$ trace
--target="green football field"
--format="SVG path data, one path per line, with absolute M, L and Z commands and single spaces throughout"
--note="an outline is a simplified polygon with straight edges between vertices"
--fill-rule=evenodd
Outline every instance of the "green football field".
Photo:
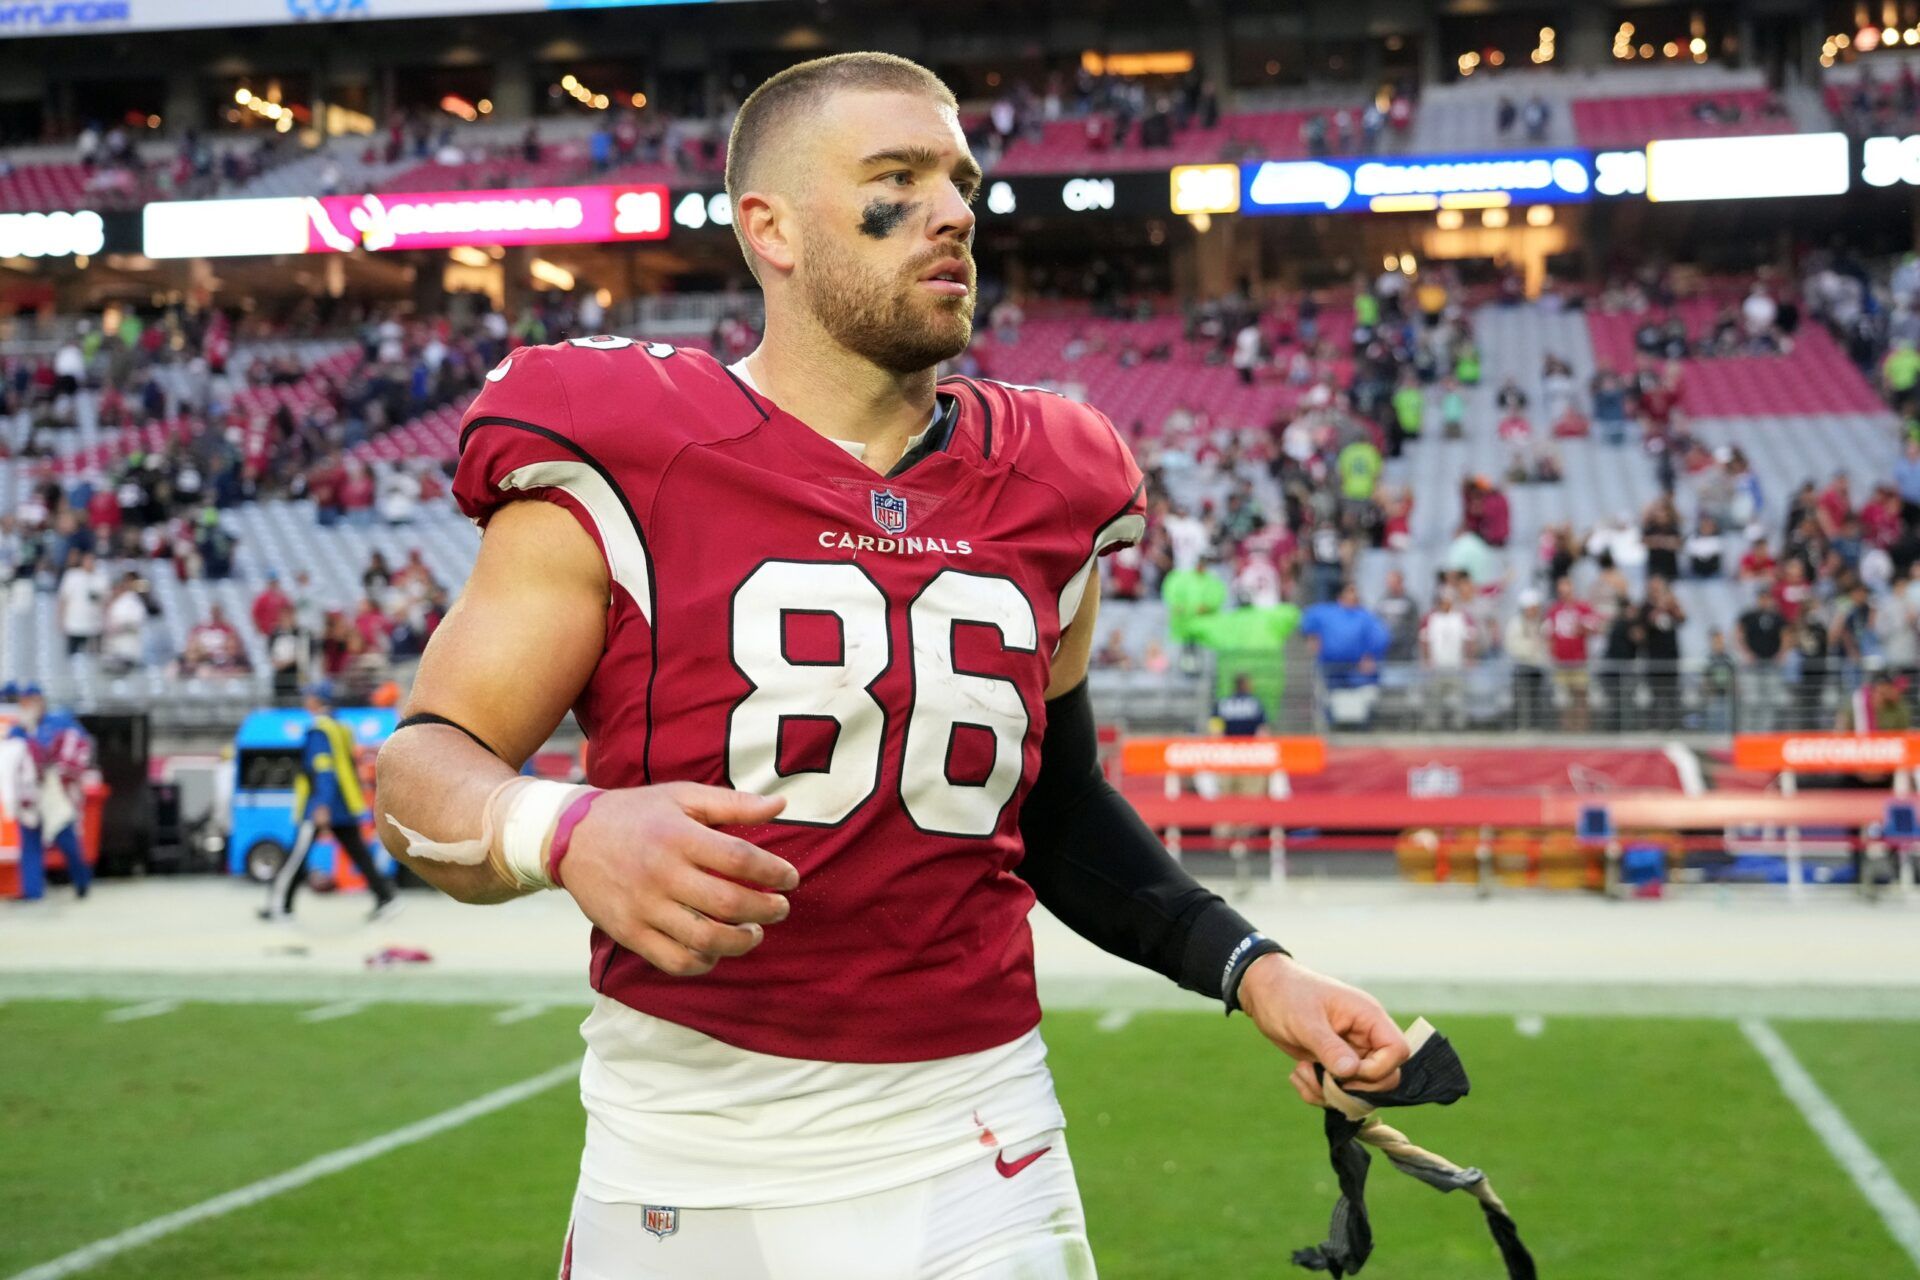
M 499 1019 L 504 1006 L 338 1005 L 167 1003 L 129 1008 L 95 1002 L 26 1000 L 0 1005 L 0 1280 L 80 1275 L 108 1280 L 525 1280 L 554 1274 L 583 1124 L 566 1066 L 578 1060 L 577 1007 Z M 1898 1212 L 1875 1206 L 1828 1149 L 1739 1023 L 1716 1020 L 1551 1017 L 1521 1029 L 1512 1018 L 1440 1018 L 1474 1077 L 1473 1096 L 1452 1108 L 1401 1113 L 1414 1141 L 1489 1171 L 1548 1277 L 1881 1278 L 1919 1275 Z M 1289 1250 L 1321 1239 L 1334 1194 L 1317 1117 L 1290 1095 L 1280 1060 L 1246 1026 L 1205 1012 L 1056 1015 L 1046 1025 L 1102 1275 L 1110 1280 L 1290 1275 Z M 1910 1207 L 1920 1184 L 1920 1107 L 1913 1104 L 1920 1023 L 1773 1022 L 1769 1025 L 1893 1180 L 1892 1198 Z M 1366 1276 L 1449 1280 L 1502 1274 L 1474 1204 L 1463 1195 L 1441 1196 L 1376 1162 L 1372 1185 L 1378 1250 Z M 175 1221 L 166 1216 L 248 1189 Z

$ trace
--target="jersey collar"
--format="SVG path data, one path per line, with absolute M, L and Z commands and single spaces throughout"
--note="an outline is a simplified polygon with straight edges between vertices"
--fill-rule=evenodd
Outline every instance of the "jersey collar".
M 958 421 L 960 408 L 957 397 L 942 389 L 936 393 L 936 402 L 926 428 L 908 438 L 905 450 L 893 468 L 883 475 L 887 479 L 898 477 L 929 456 L 946 450 Z M 756 394 L 772 402 L 754 380 L 743 359 L 726 367 L 739 382 Z M 864 464 L 867 445 L 863 442 L 843 440 L 815 433 Z

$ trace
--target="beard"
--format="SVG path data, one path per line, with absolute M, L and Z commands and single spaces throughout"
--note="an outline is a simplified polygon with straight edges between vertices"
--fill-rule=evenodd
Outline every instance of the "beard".
M 970 342 L 975 299 L 972 289 L 963 299 L 928 294 L 919 287 L 918 276 L 942 258 L 955 257 L 971 265 L 971 255 L 963 248 L 944 247 L 919 256 L 897 273 L 866 266 L 836 242 L 823 241 L 796 274 L 809 307 L 829 335 L 847 349 L 896 374 L 919 373 L 961 353 Z

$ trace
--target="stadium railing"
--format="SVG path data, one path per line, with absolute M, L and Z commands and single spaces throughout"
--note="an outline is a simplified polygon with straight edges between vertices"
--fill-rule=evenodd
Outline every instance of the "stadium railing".
M 720 321 L 734 315 L 759 328 L 762 322 L 764 309 L 763 297 L 756 291 L 750 294 L 717 293 L 649 295 L 635 298 L 609 315 L 606 321 L 610 331 L 647 337 L 692 333 L 705 337 Z
M 1523 670 L 1503 657 L 1477 661 L 1457 670 L 1441 670 L 1415 663 L 1385 663 L 1370 673 L 1316 668 L 1311 674 L 1315 726 L 1324 731 L 1454 732 L 1623 735 L 1690 734 L 1720 736 L 1747 732 L 1832 730 L 1849 714 L 1856 695 L 1875 673 L 1873 664 L 1829 658 L 1820 667 L 1784 663 L 1767 669 L 1749 665 L 1719 666 L 1701 658 L 1671 662 L 1594 660 L 1582 666 Z M 1912 689 L 1901 695 L 1909 714 L 1916 708 Z

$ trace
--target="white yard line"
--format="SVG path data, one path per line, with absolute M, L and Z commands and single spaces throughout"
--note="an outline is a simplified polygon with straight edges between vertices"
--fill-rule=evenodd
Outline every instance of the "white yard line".
M 1743 1033 L 1771 1068 L 1783 1092 L 1796 1105 L 1830 1153 L 1878 1213 L 1892 1236 L 1920 1271 L 1920 1208 L 1840 1111 L 1773 1028 L 1761 1019 L 1743 1019 L 1739 1024 Z
M 180 1008 L 181 1001 L 168 999 L 160 999 L 141 1004 L 122 1007 L 110 1010 L 103 1015 L 103 1021 L 114 1023 L 128 1022 L 166 1015 Z
M 1110 1033 L 1117 1032 L 1123 1029 L 1132 1021 L 1134 1014 L 1132 1010 L 1124 1009 L 1112 1009 L 1103 1014 L 1095 1023 L 1098 1031 Z
M 505 1009 L 494 1015 L 492 1021 L 499 1025 L 512 1025 L 538 1016 L 554 1006 L 544 1002 L 532 1002 Z
M 83 1272 L 108 1260 L 193 1225 L 243 1209 L 409 1145 L 424 1141 L 577 1078 L 580 1066 L 574 1061 L 479 1097 L 450 1110 L 343 1149 L 316 1158 L 294 1168 L 94 1242 L 8 1278 L 12 1280 L 56 1280 Z
M 300 1021 L 308 1023 L 318 1023 L 331 1021 L 353 1016 L 365 1010 L 370 1002 L 363 1000 L 345 1000 L 308 1010 L 299 1015 Z

